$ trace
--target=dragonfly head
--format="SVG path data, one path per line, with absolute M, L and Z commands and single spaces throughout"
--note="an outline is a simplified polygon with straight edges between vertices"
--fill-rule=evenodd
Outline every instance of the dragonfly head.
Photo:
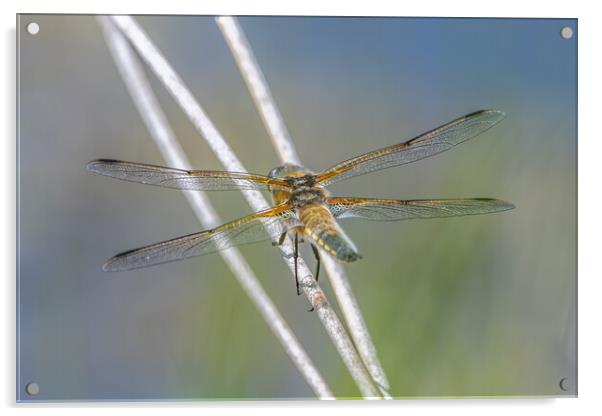
M 286 179 L 291 185 L 296 186 L 301 182 L 304 182 L 304 178 L 309 175 L 313 175 L 313 172 L 301 166 L 292 164 L 284 164 L 274 168 L 269 172 L 268 177 L 273 178 Z M 290 192 L 279 189 L 270 189 L 275 204 L 279 204 L 288 201 L 292 196 Z

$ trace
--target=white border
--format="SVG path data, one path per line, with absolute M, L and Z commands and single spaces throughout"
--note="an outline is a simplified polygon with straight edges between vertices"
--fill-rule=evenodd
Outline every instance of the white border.
M 0 252 L 4 266 L 1 331 L 2 337 L 2 376 L 0 380 L 1 403 L 8 413 L 80 414 L 94 408 L 94 414 L 165 414 L 168 407 L 180 414 L 196 414 L 206 412 L 219 415 L 237 413 L 248 408 L 250 413 L 266 415 L 280 414 L 284 408 L 290 414 L 322 413 L 343 410 L 350 416 L 376 410 L 392 414 L 402 412 L 439 413 L 444 412 L 448 415 L 497 414 L 528 410 L 530 414 L 563 415 L 573 412 L 592 414 L 592 409 L 601 408 L 598 398 L 599 392 L 602 349 L 599 322 L 602 291 L 602 277 L 596 262 L 601 245 L 596 237 L 602 232 L 598 210 L 601 206 L 600 161 L 602 137 L 596 125 L 599 118 L 600 76 L 602 69 L 600 62 L 599 41 L 602 37 L 601 14 L 595 10 L 594 1 L 562 1 L 532 2 L 509 0 L 498 2 L 459 0 L 449 1 L 391 2 L 383 0 L 365 2 L 311 0 L 297 1 L 240 1 L 224 0 L 209 1 L 181 0 L 177 2 L 138 2 L 127 0 L 52 0 L 7 0 L 0 2 L 0 17 L 3 31 L 1 77 L 3 84 L 0 116 L 4 134 L 1 142 L 3 199 L 1 205 L 2 244 Z M 579 46 L 579 399 L 409 401 L 390 403 L 368 403 L 352 402 L 315 404 L 237 402 L 221 404 L 210 402 L 177 405 L 172 403 L 130 404 L 75 404 L 15 405 L 15 132 L 15 17 L 15 13 L 116 13 L 169 14 L 271 14 L 447 16 L 544 17 L 579 18 L 578 38 Z

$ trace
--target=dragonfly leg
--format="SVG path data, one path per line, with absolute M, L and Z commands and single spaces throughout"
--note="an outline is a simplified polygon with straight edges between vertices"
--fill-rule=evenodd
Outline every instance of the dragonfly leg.
M 318 251 L 317 247 L 313 244 L 311 244 L 311 247 L 315 257 L 317 263 L 316 267 L 315 278 L 316 282 L 318 281 L 320 269 L 320 264 L 321 264 L 319 251 Z
M 296 285 L 297 295 L 301 295 L 300 291 L 298 277 L 298 235 L 299 234 L 295 233 L 294 250 L 294 256 L 295 276 L 295 281 Z
M 272 245 L 275 246 L 281 246 L 283 243 L 286 237 L 288 231 L 284 231 L 280 236 L 278 242 L 272 242 Z
M 315 278 L 316 282 L 318 281 L 320 269 L 320 257 L 319 252 L 317 248 L 314 244 L 310 244 L 311 247 L 317 263 L 315 275 Z M 311 312 L 315 310 L 315 309 L 316 308 L 312 307 L 307 312 Z

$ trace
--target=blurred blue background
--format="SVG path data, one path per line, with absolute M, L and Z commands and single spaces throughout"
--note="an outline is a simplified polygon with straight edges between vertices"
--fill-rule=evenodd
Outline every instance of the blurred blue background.
M 405 140 L 466 113 L 485 108 L 503 109 L 508 117 L 492 130 L 446 153 L 413 164 L 360 177 L 331 187 L 334 195 L 403 198 L 496 197 L 516 204 L 516 210 L 492 215 L 393 223 L 343 222 L 365 258 L 346 267 L 396 397 L 576 395 L 576 38 L 562 39 L 560 29 L 568 24 L 577 34 L 577 20 L 490 19 L 245 17 L 239 20 L 263 70 L 301 156 L 309 169 L 318 171 L 358 154 Z M 19 19 L 19 190 L 18 395 L 20 400 L 68 400 L 312 398 L 312 393 L 218 255 L 117 274 L 104 274 L 99 267 L 113 254 L 201 229 L 180 192 L 112 180 L 87 173 L 85 163 L 103 157 L 157 164 L 164 163 L 127 94 L 93 16 L 21 15 Z M 212 17 L 139 16 L 138 21 L 173 65 L 250 171 L 264 174 L 279 163 L 238 70 Z M 296 296 L 293 278 L 268 242 L 240 248 L 338 397 L 357 397 L 359 393 L 315 315 L 306 312 L 306 299 Z M 164 89 L 150 77 L 166 113 L 193 164 L 200 169 L 223 168 Z M 211 193 L 210 198 L 227 221 L 251 212 L 239 192 Z M 23 390 L 27 382 L 38 382 L 41 393 L 31 398 Z M 24 26 L 33 20 L 41 25 L 38 35 L 28 35 Z M 325 276 L 320 285 L 334 299 Z M 558 388 L 563 377 L 568 391 Z

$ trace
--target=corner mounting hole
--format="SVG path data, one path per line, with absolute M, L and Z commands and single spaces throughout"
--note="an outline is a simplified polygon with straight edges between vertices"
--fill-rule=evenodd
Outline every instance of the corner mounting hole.
M 39 24 L 38 24 L 35 22 L 30 22 L 26 27 L 27 32 L 32 35 L 36 35 L 39 32 L 40 28 Z
M 25 390 L 28 395 L 33 396 L 37 395 L 39 392 L 39 386 L 37 383 L 31 382 L 33 383 L 29 383 L 25 386 Z
M 573 36 L 573 29 L 567 25 L 560 30 L 560 34 L 563 39 L 571 39 Z

